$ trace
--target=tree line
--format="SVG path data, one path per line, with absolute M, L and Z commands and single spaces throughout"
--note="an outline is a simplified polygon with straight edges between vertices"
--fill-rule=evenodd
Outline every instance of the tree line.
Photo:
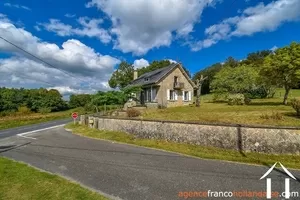
M 240 94 L 249 99 L 273 97 L 275 93 L 275 88 L 282 87 L 285 89 L 283 104 L 287 104 L 288 96 L 291 89 L 300 89 L 300 43 L 293 42 L 288 46 L 282 47 L 274 51 L 266 50 L 251 53 L 247 55 L 246 59 L 239 61 L 230 56 L 224 63 L 216 63 L 198 72 L 194 75 L 193 80 L 199 79 L 201 75 L 209 77 L 203 82 L 202 93 L 207 94 L 213 92 L 215 95 L 216 100 L 223 95 L 228 97 L 231 94 Z
M 26 89 L 22 88 L 18 89 L 14 88 L 8 88 L 2 87 L 0 90 L 0 112 L 4 113 L 5 112 L 9 113 L 18 111 L 23 108 L 23 112 L 51 112 L 60 111 L 68 109 L 68 102 L 64 101 L 61 95 L 58 90 L 52 89 L 48 90 L 44 88 L 36 89 Z

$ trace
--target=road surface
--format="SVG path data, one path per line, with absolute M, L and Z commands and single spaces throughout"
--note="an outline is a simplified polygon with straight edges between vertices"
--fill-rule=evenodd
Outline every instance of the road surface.
M 155 200 L 164 199 L 169 200 L 186 198 L 179 196 L 187 192 L 199 192 L 193 194 L 198 195 L 208 191 L 212 192 L 245 191 L 266 191 L 266 180 L 259 180 L 262 175 L 269 169 L 269 166 L 256 166 L 220 161 L 199 159 L 162 151 L 128 145 L 105 141 L 91 139 L 75 135 L 69 132 L 65 131 L 63 127 L 60 127 L 26 135 L 32 139 L 15 136 L 5 138 L 0 140 L 0 155 L 20 161 L 22 161 L 41 169 L 63 176 L 76 181 L 83 185 L 98 191 L 108 196 L 113 199 L 126 199 L 135 200 L 144 199 Z M 283 172 L 276 169 L 269 176 L 272 180 L 272 191 L 277 191 L 281 193 L 285 190 L 285 179 L 289 177 Z M 291 191 L 300 192 L 300 182 L 291 179 L 290 182 Z M 264 198 L 216 198 L 212 197 L 202 198 L 188 198 L 191 199 L 266 199 Z M 289 171 L 296 177 L 300 177 L 300 171 L 294 170 Z M 300 197 L 290 199 L 299 199 Z
M 36 124 L 23 126 L 18 127 L 9 129 L 1 130 L 0 131 L 0 139 L 1 139 L 19 134 L 26 132 L 28 132 L 41 129 L 47 128 L 59 125 L 65 124 L 72 121 L 72 119 L 68 118 L 70 119 L 64 119 L 51 121 L 43 123 Z

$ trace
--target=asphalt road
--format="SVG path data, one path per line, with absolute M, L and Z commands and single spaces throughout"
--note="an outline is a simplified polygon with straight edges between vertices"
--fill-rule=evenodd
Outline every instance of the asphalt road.
M 46 128 L 51 127 L 68 123 L 72 121 L 72 119 L 68 118 L 70 119 L 65 119 L 50 121 L 48 122 L 31 125 L 22 126 L 14 128 L 2 130 L 0 130 L 0 139 L 7 138 L 5 137 L 10 137 L 21 133 L 28 132 L 32 131 Z
M 11 137 L 0 140 L 0 155 L 28 163 L 36 167 L 68 178 L 77 181 L 83 185 L 98 191 L 108 196 L 113 199 L 121 199 L 140 200 L 147 199 L 151 200 L 166 199 L 184 199 L 184 197 L 179 197 L 180 192 L 187 192 L 191 191 L 195 192 L 216 191 L 260 191 L 265 192 L 266 188 L 266 180 L 259 180 L 262 175 L 269 169 L 269 166 L 257 166 L 210 160 L 199 159 L 162 151 L 98 140 L 91 139 L 74 135 L 60 127 L 53 129 L 39 132 L 29 135 L 36 139 L 28 139 L 16 136 Z M 269 176 L 272 180 L 272 191 L 283 192 L 285 188 L 284 179 L 288 178 L 286 174 L 277 168 Z M 290 170 L 295 177 L 299 177 L 297 181 L 291 180 L 291 191 L 299 192 L 300 196 L 300 171 Z M 207 199 L 266 199 L 264 198 L 220 198 L 208 197 Z M 200 198 L 188 198 L 191 199 L 202 199 Z M 300 197 L 290 199 L 299 199 Z

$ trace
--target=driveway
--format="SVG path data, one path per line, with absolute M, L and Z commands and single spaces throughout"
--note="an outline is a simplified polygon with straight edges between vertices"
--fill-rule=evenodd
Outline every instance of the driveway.
M 113 199 L 147 199 L 151 200 L 164 199 L 185 199 L 178 196 L 184 192 L 204 192 L 209 190 L 217 192 L 236 191 L 260 191 L 265 192 L 266 188 L 266 180 L 259 180 L 262 175 L 269 169 L 269 166 L 257 166 L 210 160 L 199 159 L 162 151 L 128 145 L 105 141 L 91 139 L 75 135 L 69 132 L 65 131 L 63 127 L 60 127 L 33 133 L 29 135 L 33 139 L 16 136 L 5 138 L 0 140 L 0 155 L 28 163 L 36 167 L 68 178 L 77 181 L 83 185 L 96 190 L 108 196 Z M 286 174 L 279 170 L 274 170 L 268 178 L 272 178 L 272 191 L 277 191 L 281 193 L 285 190 L 285 184 L 284 179 L 288 178 Z M 300 182 L 290 179 L 291 191 L 295 191 L 300 193 Z M 290 170 L 295 177 L 300 177 L 300 171 Z M 226 198 L 229 199 L 260 199 L 258 198 L 250 197 L 248 198 Z M 208 199 L 218 199 L 210 196 Z M 189 199 L 202 199 L 198 197 Z M 223 197 L 219 199 L 227 199 Z

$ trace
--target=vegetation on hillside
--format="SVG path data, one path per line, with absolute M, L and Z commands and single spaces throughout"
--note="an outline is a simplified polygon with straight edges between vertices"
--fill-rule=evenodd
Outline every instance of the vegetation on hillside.
M 223 96 L 225 100 L 230 95 L 235 95 L 239 94 L 244 95 L 244 99 L 247 100 L 251 99 L 273 97 L 276 87 L 282 87 L 285 89 L 285 93 L 283 97 L 283 104 L 287 105 L 289 93 L 291 89 L 300 87 L 300 43 L 292 42 L 290 45 L 273 51 L 260 51 L 248 54 L 247 58 L 239 62 L 230 56 L 223 65 L 218 63 L 196 73 L 193 79 L 196 80 L 202 75 L 206 76 L 209 78 L 203 82 L 203 94 L 207 94 L 213 91 L 217 97 Z

